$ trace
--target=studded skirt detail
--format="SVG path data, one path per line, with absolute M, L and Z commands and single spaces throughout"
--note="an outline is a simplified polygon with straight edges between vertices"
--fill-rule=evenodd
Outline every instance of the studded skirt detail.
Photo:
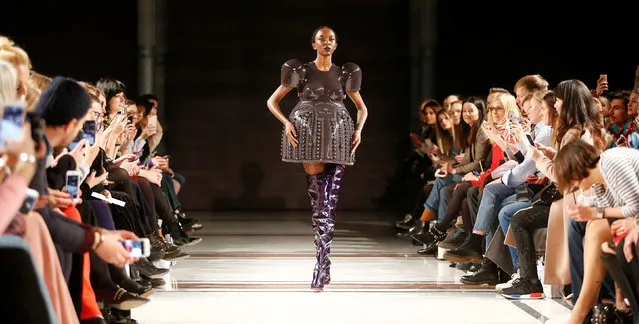
M 354 156 L 351 152 L 354 129 L 353 122 L 343 103 L 332 101 L 300 101 L 291 112 L 289 119 L 294 126 L 298 137 L 298 147 L 292 147 L 284 131 L 282 137 L 282 161 L 296 163 L 315 162 L 354 165 Z

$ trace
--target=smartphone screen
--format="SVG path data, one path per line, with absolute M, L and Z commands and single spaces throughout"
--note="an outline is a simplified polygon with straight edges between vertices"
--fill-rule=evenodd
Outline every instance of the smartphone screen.
M 531 146 L 535 146 L 535 144 L 530 134 L 527 134 L 525 135 L 528 141 Z
M 5 105 L 4 109 L 4 113 L 1 121 L 0 128 L 0 144 L 4 146 L 7 140 L 19 141 L 21 136 L 22 131 L 22 127 L 25 119 L 24 114 L 25 108 L 18 103 L 12 104 Z
M 69 151 L 70 151 L 74 150 L 79 143 L 84 137 L 84 133 L 83 130 L 80 130 L 76 136 L 69 145 L 68 147 Z
M 145 245 L 143 240 L 126 240 L 121 242 L 121 243 L 125 249 L 129 252 L 131 257 L 136 258 L 140 258 L 148 255 L 145 250 Z
M 83 133 L 83 138 L 88 140 L 90 146 L 95 144 L 96 127 L 97 127 L 96 121 L 86 121 L 84 124 L 82 129 Z
M 35 190 L 28 188 L 26 191 L 26 196 L 22 206 L 19 211 L 23 214 L 27 214 L 33 210 L 37 201 L 39 197 L 39 193 Z
M 79 175 L 77 174 L 71 174 L 67 173 L 67 178 L 66 191 L 71 195 L 73 199 L 77 199 L 78 198 L 79 188 Z

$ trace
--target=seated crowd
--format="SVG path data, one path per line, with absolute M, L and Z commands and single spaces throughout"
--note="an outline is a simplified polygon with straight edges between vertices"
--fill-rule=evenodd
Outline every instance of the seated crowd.
M 122 82 L 105 78 L 92 82 L 58 76 L 50 77 L 34 72 L 27 53 L 7 37 L 0 37 L 0 155 L 0 252 L 2 259 L 1 273 L 11 292 L 0 312 L 3 323 L 136 323 L 130 316 L 130 309 L 146 304 L 156 288 L 166 284 L 163 278 L 171 269 L 156 266 L 163 260 L 166 265 L 189 256 L 179 247 L 199 243 L 201 239 L 192 235 L 203 226 L 195 219 L 187 217 L 178 195 L 186 179 L 171 169 L 168 155 L 157 154 L 163 134 L 162 128 L 157 119 L 158 98 L 151 94 L 127 99 L 126 87 Z M 141 239 L 150 241 L 148 257 L 132 255 L 122 242 Z
M 592 91 L 580 80 L 566 80 L 549 89 L 549 83 L 539 75 L 526 75 L 515 84 L 513 93 L 503 88 L 491 88 L 486 98 L 451 95 L 443 101 L 443 106 L 433 99 L 424 100 L 419 108 L 420 129 L 411 132 L 412 149 L 400 166 L 380 203 L 391 203 L 402 218 L 396 225 L 401 231 L 396 235 L 422 247 L 417 253 L 446 260 L 468 273 L 460 279 L 464 285 L 494 285 L 498 293 L 508 299 L 535 299 L 547 297 L 543 285 L 550 285 L 574 305 L 568 323 L 590 322 L 590 318 L 617 317 L 639 317 L 637 278 L 639 274 L 636 245 L 639 239 L 639 154 L 638 113 L 639 84 L 635 84 L 634 90 L 609 90 L 607 76 L 601 75 Z

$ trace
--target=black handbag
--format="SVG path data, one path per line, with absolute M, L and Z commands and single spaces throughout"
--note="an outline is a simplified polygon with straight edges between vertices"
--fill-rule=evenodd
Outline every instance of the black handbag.
M 619 311 L 615 309 L 614 305 L 601 303 L 596 305 L 595 305 L 589 314 L 590 316 L 588 323 L 599 324 L 632 324 L 633 320 L 632 315 Z
M 561 199 L 563 197 L 557 188 L 554 182 L 548 180 L 549 183 L 546 185 L 538 192 L 535 195 L 531 200 L 533 206 L 537 204 L 545 204 L 549 205 L 556 201 Z
M 533 197 L 540 191 L 544 188 L 544 184 L 538 184 L 527 182 L 515 187 L 516 195 L 516 200 L 520 202 L 531 202 Z

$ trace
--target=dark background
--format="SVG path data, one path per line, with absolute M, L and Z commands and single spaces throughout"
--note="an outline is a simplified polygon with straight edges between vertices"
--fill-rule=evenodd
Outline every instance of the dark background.
M 339 206 L 344 209 L 371 209 L 371 198 L 381 195 L 408 144 L 407 129 L 415 107 L 411 106 L 410 22 L 410 5 L 408 1 L 391 0 L 293 1 L 237 1 L 226 3 L 202 0 L 169 1 L 167 22 L 166 99 L 159 108 L 165 110 L 165 142 L 171 156 L 173 169 L 185 175 L 188 182 L 180 197 L 190 210 L 231 209 L 308 209 L 303 172 L 300 165 L 282 163 L 279 158 L 281 126 L 266 108 L 266 101 L 279 82 L 279 70 L 282 63 L 291 57 L 311 62 L 315 55 L 310 45 L 311 32 L 319 25 L 329 25 L 337 32 L 340 44 L 334 56 L 334 63 L 356 62 L 363 70 L 362 94 L 370 113 L 358 154 L 356 167 L 348 168 Z M 498 86 L 511 90 L 515 82 L 525 74 L 540 73 L 554 85 L 563 79 L 578 78 L 592 87 L 601 72 L 608 74 L 611 88 L 631 88 L 639 58 L 639 13 L 636 2 L 606 1 L 590 6 L 574 1 L 438 1 L 434 97 L 440 100 L 450 92 L 485 95 L 489 87 Z M 102 76 L 115 78 L 127 83 L 129 97 L 137 96 L 137 3 L 132 0 L 89 2 L 53 0 L 37 1 L 6 2 L 0 5 L 0 34 L 9 35 L 30 54 L 35 70 L 50 76 L 63 75 L 86 81 L 95 81 Z M 290 93 L 280 105 L 287 114 L 295 103 L 295 96 Z M 347 105 L 355 118 L 355 107 L 348 101 Z

